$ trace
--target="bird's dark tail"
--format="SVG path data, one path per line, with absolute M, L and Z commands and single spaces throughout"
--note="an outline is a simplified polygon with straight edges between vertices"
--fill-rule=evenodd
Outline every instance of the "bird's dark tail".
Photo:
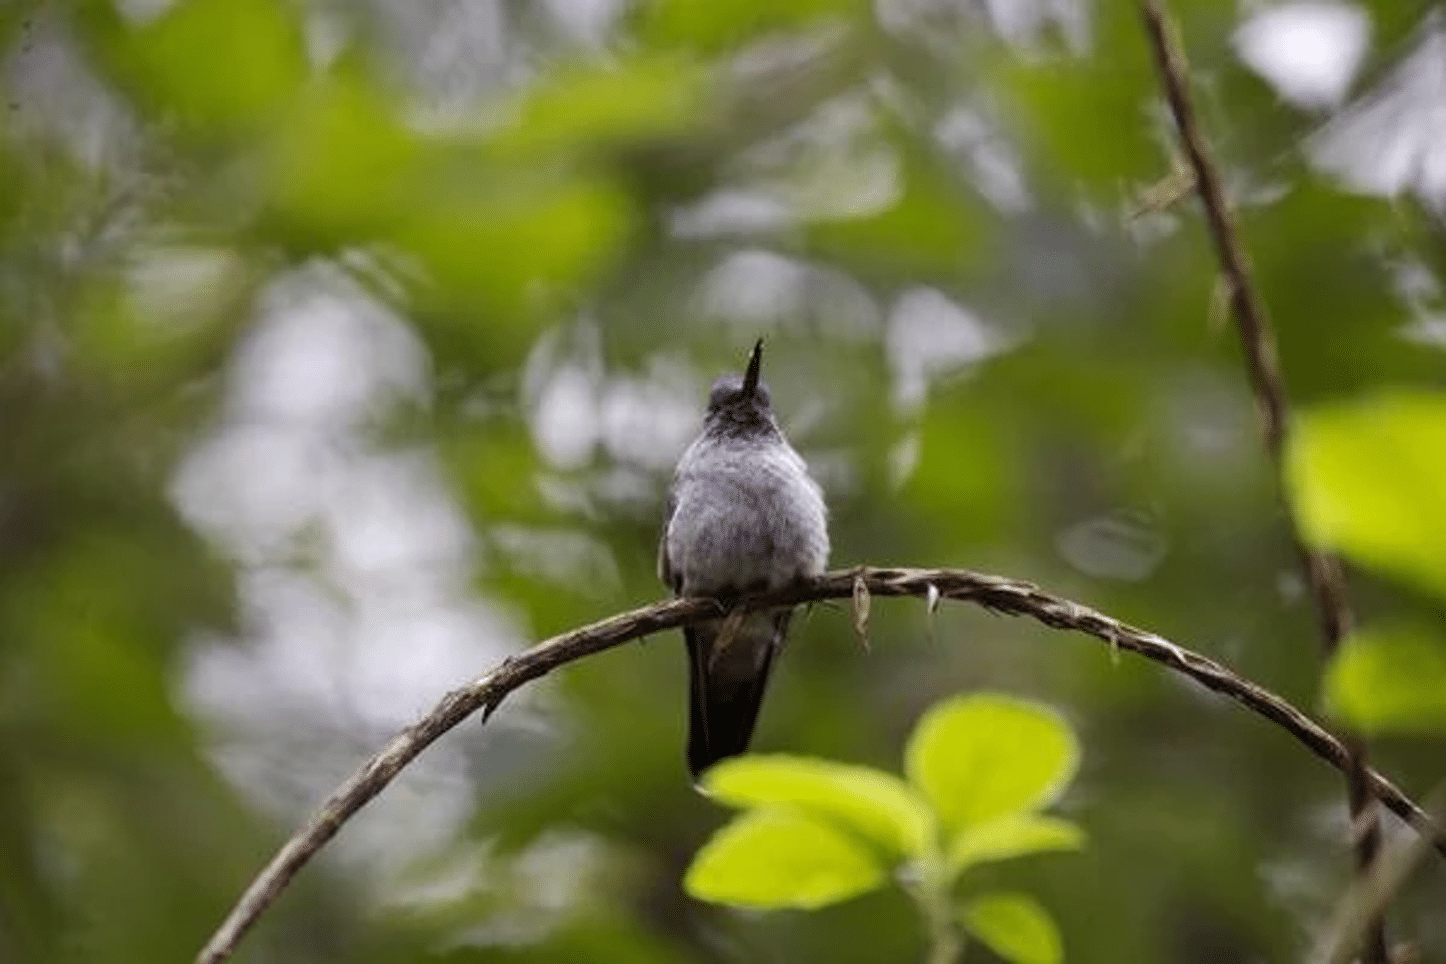
M 690 694 L 688 765 L 695 782 L 708 767 L 722 759 L 747 752 L 770 674 L 773 658 L 783 645 L 791 611 L 755 613 L 742 620 L 730 637 L 727 619 L 684 628 L 689 660 Z

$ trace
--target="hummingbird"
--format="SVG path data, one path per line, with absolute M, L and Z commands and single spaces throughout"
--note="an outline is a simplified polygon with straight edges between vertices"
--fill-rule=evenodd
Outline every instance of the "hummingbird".
M 760 380 L 763 340 L 753 346 L 744 375 L 724 375 L 713 384 L 701 432 L 681 455 L 669 494 L 658 554 L 658 577 L 678 596 L 707 596 L 725 603 L 744 595 L 818 577 L 824 572 L 830 548 L 824 495 L 799 454 L 790 445 L 773 416 L 769 388 Z M 695 783 L 712 763 L 748 750 L 773 663 L 783 647 L 793 607 L 779 607 L 742 616 L 715 619 L 684 627 L 690 679 L 687 762 Z

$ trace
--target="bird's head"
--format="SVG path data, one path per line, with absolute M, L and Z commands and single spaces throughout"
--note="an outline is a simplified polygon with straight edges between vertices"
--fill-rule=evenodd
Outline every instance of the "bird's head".
M 722 376 L 712 385 L 705 422 L 709 427 L 735 434 L 753 431 L 776 431 L 772 416 L 770 391 L 760 378 L 763 341 L 760 337 L 753 347 L 745 373 L 741 376 L 734 374 Z

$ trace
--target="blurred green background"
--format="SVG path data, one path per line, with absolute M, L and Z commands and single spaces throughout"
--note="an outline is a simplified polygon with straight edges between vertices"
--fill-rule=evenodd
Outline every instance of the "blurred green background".
M 966 566 L 1028 579 L 1216 658 L 1314 711 L 1322 672 L 1315 620 L 1194 199 L 1157 203 L 1178 162 L 1133 3 L 1096 0 L 7 0 L 0 15 L 0 962 L 188 961 L 274 847 L 337 782 L 445 691 L 533 640 L 661 597 L 652 568 L 664 489 L 714 376 L 737 367 L 760 334 L 781 422 L 826 488 L 837 564 Z M 575 664 L 445 738 L 347 828 L 243 944 L 239 962 L 868 962 L 921 960 L 924 936 L 905 899 L 892 888 L 815 914 L 735 912 L 691 902 L 680 887 L 690 856 L 728 814 L 691 790 L 683 762 L 685 675 L 680 640 L 673 633 Z M 846 611 L 822 606 L 794 624 L 754 745 L 895 769 L 920 712 L 945 694 L 989 688 L 1051 703 L 1082 735 L 1083 769 L 1059 810 L 1090 833 L 1086 851 L 1002 864 L 993 883 L 1034 893 L 1057 917 L 1071 961 L 1303 961 L 1350 877 L 1342 780 L 1280 731 L 1167 673 L 1088 641 L 964 607 L 945 607 L 930 641 L 921 601 L 875 601 L 871 653 L 857 647 Z M 1278 337 L 1292 399 L 1303 407 L 1446 383 L 1446 73 L 1446 12 L 1415 0 L 1244 4 L 1175 0 L 1199 98 Z M 1392 935 L 1446 960 L 1446 874 L 1424 863 L 1392 908 Z M 1439 733 L 1378 740 L 1373 760 L 1419 797 L 1446 775 Z M 1430 593 L 1353 569 L 1352 591 L 1363 618 L 1440 622 Z M 1422 514 L 1421 532 L 1446 538 L 1446 514 Z

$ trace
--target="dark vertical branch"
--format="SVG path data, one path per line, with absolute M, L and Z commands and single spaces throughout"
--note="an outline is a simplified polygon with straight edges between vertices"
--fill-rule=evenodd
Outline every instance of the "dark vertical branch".
M 1230 301 L 1244 352 L 1249 381 L 1260 412 L 1265 445 L 1279 475 L 1287 433 L 1289 405 L 1271 324 L 1255 285 L 1224 189 L 1191 100 L 1185 58 L 1171 33 L 1158 0 L 1141 0 L 1141 9 L 1157 72 L 1197 185 L 1220 266 L 1229 287 Z M 1307 546 L 1295 535 L 1296 547 L 1319 611 L 1324 658 L 1329 659 L 1354 623 L 1340 561 Z M 1367 876 L 1380 848 L 1380 826 L 1374 801 L 1368 785 L 1365 748 L 1357 734 L 1345 733 L 1342 740 L 1348 752 L 1346 775 L 1358 875 Z M 1367 929 L 1365 956 L 1366 964 L 1388 964 L 1383 916 L 1377 916 Z

